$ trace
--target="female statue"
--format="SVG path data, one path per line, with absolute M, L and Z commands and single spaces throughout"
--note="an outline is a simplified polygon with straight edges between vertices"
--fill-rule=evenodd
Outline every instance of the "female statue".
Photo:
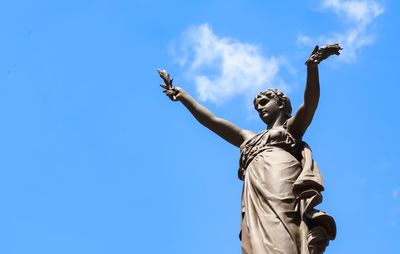
M 159 71 L 160 76 L 164 79 L 165 84 L 161 85 L 169 98 L 174 101 L 180 101 L 200 123 L 236 147 L 240 148 L 239 178 L 244 182 L 242 194 L 242 215 L 240 235 L 242 249 L 242 253 L 249 254 L 310 254 L 323 253 L 330 240 L 334 240 L 336 233 L 336 227 L 333 218 L 324 212 L 314 209 L 322 200 L 321 193 L 323 189 L 322 177 L 309 148 L 302 138 L 312 120 L 318 104 L 320 93 L 318 66 L 320 62 L 333 54 L 339 55 L 340 46 L 336 43 L 322 48 L 315 47 L 306 63 L 307 67 L 307 77 L 303 103 L 293 116 L 289 98 L 282 92 L 276 89 L 268 89 L 258 94 L 254 100 L 254 106 L 261 119 L 267 125 L 267 129 L 257 134 L 251 131 L 242 129 L 227 120 L 217 117 L 181 88 L 172 86 L 172 81 L 166 71 Z

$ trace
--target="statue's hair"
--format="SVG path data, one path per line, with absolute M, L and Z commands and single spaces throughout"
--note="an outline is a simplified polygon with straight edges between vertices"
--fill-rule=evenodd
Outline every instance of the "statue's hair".
M 275 99 L 279 102 L 278 103 L 284 106 L 283 109 L 287 116 L 290 117 L 292 112 L 292 108 L 291 103 L 289 97 L 284 94 L 283 92 L 278 89 L 273 88 L 269 88 L 269 89 L 263 91 L 258 94 L 254 99 L 253 103 L 255 104 L 257 98 L 258 98 L 261 96 L 265 96 L 271 99 Z

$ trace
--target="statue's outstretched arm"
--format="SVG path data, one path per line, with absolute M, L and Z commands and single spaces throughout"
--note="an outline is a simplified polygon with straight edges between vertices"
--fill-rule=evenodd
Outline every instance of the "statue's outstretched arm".
M 159 74 L 164 80 L 164 84 L 160 85 L 165 89 L 164 91 L 169 98 L 174 101 L 180 101 L 202 125 L 206 127 L 233 145 L 239 147 L 243 142 L 249 138 L 253 137 L 256 134 L 250 131 L 243 130 L 232 123 L 231 122 L 216 116 L 210 111 L 205 107 L 199 103 L 191 96 L 187 92 L 181 88 L 172 86 L 172 81 L 169 77 L 169 74 L 165 71 L 159 70 Z
M 340 54 L 339 50 L 343 49 L 337 44 L 332 44 L 324 47 L 323 48 L 315 47 L 309 58 L 306 62 L 307 68 L 307 77 L 305 90 L 304 97 L 304 102 L 299 108 L 295 114 L 292 118 L 288 120 L 288 127 L 290 132 L 297 138 L 301 138 L 304 134 L 311 123 L 315 112 L 317 108 L 319 100 L 320 94 L 320 88 L 319 77 L 318 64 L 333 54 L 338 55 Z

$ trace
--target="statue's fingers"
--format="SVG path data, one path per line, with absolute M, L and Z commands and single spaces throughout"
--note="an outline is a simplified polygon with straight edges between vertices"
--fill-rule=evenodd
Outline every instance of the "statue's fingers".
M 160 86 L 165 89 L 167 89 L 169 87 L 165 84 L 161 83 Z
M 171 98 L 172 101 L 176 101 L 177 100 L 176 95 L 172 94 L 167 94 L 170 100 Z
M 311 54 L 312 55 L 316 53 L 317 51 L 318 53 L 319 47 L 317 44 L 314 48 L 314 49 Z

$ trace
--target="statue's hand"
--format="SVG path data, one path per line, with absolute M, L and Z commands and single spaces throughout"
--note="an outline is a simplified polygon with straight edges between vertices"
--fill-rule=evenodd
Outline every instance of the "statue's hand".
M 330 56 L 334 54 L 336 55 L 340 55 L 340 52 L 338 51 L 342 50 L 342 49 L 338 43 L 334 43 L 336 44 L 329 44 L 324 47 L 320 48 L 317 45 L 314 49 L 309 58 L 306 62 L 306 65 L 310 66 L 311 65 L 316 65 L 320 63 L 322 61 L 326 59 Z
M 159 84 L 164 88 L 163 93 L 164 93 L 173 101 L 178 101 L 182 91 L 183 90 L 179 87 L 173 87 L 169 89 L 165 89 L 165 86 L 162 86 L 165 84 Z

